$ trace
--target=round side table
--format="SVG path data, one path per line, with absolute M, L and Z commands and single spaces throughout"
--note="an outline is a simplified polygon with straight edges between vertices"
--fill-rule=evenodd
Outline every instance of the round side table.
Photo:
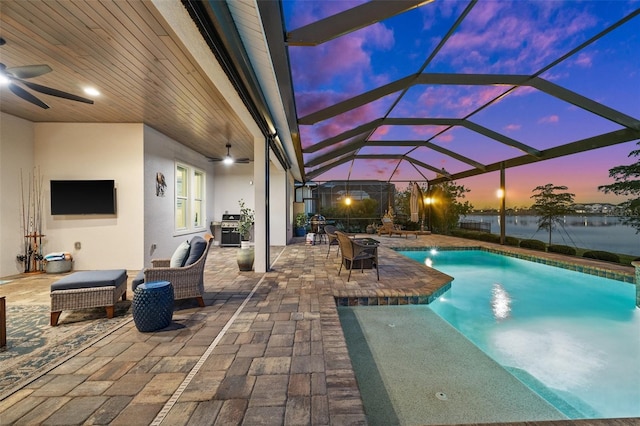
M 142 332 L 149 332 L 158 330 L 167 327 L 171 322 L 173 313 L 174 297 L 174 292 L 171 283 L 167 281 L 157 281 L 142 284 L 136 287 L 133 297 L 132 306 L 132 311 L 134 322 L 138 330 Z

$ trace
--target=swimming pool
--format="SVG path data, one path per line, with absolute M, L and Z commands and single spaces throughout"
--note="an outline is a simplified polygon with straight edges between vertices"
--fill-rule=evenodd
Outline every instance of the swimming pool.
M 399 251 L 404 255 L 454 277 L 452 288 L 428 306 L 503 367 L 570 418 L 640 417 L 640 309 L 635 307 L 635 285 L 478 250 L 458 251 Z

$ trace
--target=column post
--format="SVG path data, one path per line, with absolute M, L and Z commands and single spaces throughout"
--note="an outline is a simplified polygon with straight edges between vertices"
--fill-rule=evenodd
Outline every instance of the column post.
M 500 220 L 500 244 L 503 245 L 505 244 L 506 225 L 506 202 L 505 173 L 504 162 L 502 162 L 500 169 L 500 187 L 501 197 Z
M 640 307 L 640 261 L 632 261 L 631 264 L 635 269 L 635 277 L 636 297 L 635 301 L 636 303 L 636 307 Z
M 0 348 L 6 346 L 6 300 L 4 295 L 0 299 Z

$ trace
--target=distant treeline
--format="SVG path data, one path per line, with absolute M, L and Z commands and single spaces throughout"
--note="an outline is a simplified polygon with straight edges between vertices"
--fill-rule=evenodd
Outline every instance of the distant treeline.
M 575 215 L 590 216 L 600 216 L 604 215 L 609 216 L 625 216 L 622 207 L 611 204 L 595 204 L 591 205 L 587 204 L 574 204 Z M 512 216 L 535 216 L 537 215 L 536 211 L 527 207 L 521 208 L 507 208 L 505 214 Z M 500 210 L 496 208 L 492 209 L 475 209 L 469 214 L 476 215 L 495 215 L 500 214 Z

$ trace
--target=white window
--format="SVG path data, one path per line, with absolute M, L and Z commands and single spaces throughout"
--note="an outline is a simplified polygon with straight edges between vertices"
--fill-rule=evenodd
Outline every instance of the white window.
M 194 170 L 193 177 L 193 192 L 193 216 L 193 226 L 196 228 L 203 228 L 204 204 L 204 181 L 205 177 L 204 172 L 198 170 Z
M 205 187 L 206 174 L 202 171 L 188 165 L 176 163 L 175 206 L 175 230 L 178 232 L 189 232 L 203 229 L 206 212 Z

